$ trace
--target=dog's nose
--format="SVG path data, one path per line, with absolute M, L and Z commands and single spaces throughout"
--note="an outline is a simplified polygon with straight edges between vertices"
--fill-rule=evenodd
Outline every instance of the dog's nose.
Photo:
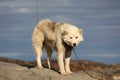
M 73 43 L 74 48 L 76 45 L 76 43 Z

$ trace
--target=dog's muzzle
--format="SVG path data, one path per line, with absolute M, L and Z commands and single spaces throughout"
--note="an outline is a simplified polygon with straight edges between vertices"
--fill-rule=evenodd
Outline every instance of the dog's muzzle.
M 76 43 L 73 43 L 73 47 L 76 47 Z

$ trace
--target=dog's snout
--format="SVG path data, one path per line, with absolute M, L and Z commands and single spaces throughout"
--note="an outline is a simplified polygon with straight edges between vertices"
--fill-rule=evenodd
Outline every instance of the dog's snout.
M 76 45 L 76 43 L 73 43 L 74 48 Z

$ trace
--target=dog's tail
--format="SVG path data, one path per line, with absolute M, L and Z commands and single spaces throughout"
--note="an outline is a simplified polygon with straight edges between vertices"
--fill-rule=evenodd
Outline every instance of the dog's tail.
M 35 54 L 36 54 L 35 47 L 36 38 L 35 37 L 35 28 L 34 31 L 33 30 L 31 41 L 32 41 L 32 45 L 34 53 Z

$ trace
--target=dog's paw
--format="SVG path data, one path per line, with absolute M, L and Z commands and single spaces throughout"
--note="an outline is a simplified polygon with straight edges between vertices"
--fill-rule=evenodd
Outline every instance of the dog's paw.
M 60 73 L 62 74 L 60 75 L 67 76 L 67 73 Z
M 66 76 L 68 74 L 65 72 L 61 72 L 61 75 Z
M 44 68 L 42 66 L 38 66 L 36 67 L 40 70 Z
M 73 72 L 71 71 L 69 71 L 65 73 L 69 74 L 73 74 Z

